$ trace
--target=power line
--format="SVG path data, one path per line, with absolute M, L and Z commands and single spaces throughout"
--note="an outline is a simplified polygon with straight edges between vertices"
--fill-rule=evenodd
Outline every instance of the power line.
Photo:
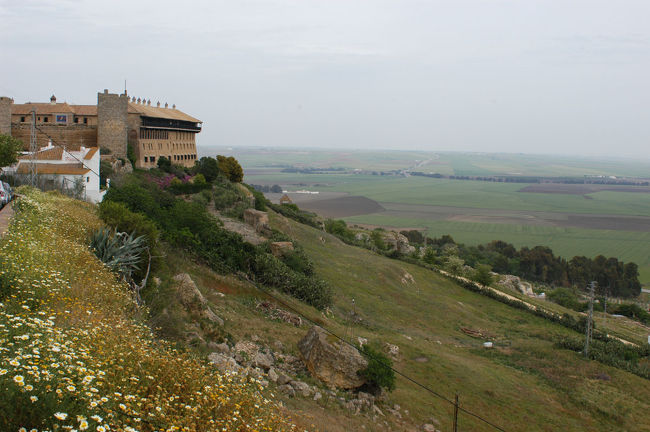
M 339 340 L 355 349 L 359 353 L 364 356 L 370 357 L 358 349 L 358 347 L 341 337 L 337 334 L 308 317 L 303 313 L 268 291 L 260 287 L 245 274 L 234 271 L 230 268 L 231 271 L 239 277 L 244 279 L 254 286 L 258 290 L 272 298 L 278 303 L 299 315 L 312 324 L 321 328 L 326 332 Z M 389 368 L 396 374 L 435 396 L 449 403 L 459 410 L 469 415 L 502 432 L 507 432 L 503 428 L 478 415 L 458 405 L 457 403 L 438 393 L 429 387 L 419 382 L 405 374 L 397 370 L 390 365 L 378 359 L 374 359 L 380 362 L 383 366 Z

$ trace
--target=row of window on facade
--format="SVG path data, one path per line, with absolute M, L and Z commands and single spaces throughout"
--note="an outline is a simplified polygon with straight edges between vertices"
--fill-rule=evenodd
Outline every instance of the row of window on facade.
M 192 143 L 171 143 L 172 145 L 172 149 L 194 149 L 195 147 L 196 146 Z M 142 143 L 142 148 L 146 150 L 153 150 L 154 148 L 154 144 L 156 143 Z M 163 143 L 157 143 L 158 145 L 158 149 L 161 150 L 163 149 Z M 170 148 L 170 143 L 166 143 L 166 149 L 169 150 Z
M 55 124 L 67 124 L 67 115 L 55 115 Z M 51 118 L 48 116 L 38 116 L 37 119 L 38 122 L 49 123 Z M 21 122 L 24 123 L 31 121 L 31 116 L 29 121 L 26 116 L 21 116 L 20 119 Z M 74 115 L 73 120 L 74 123 L 78 124 L 81 118 Z M 88 124 L 88 118 L 83 116 L 83 124 Z
M 170 132 L 165 130 L 140 129 L 140 139 L 169 139 Z M 172 139 L 183 140 L 192 140 L 194 133 L 190 132 L 178 132 L 171 132 L 172 136 Z
M 167 158 L 172 161 L 191 160 L 196 160 L 197 157 L 196 154 L 187 154 L 183 155 L 171 155 Z M 144 158 L 144 162 L 147 163 L 155 163 L 156 161 L 156 157 L 154 156 L 145 156 Z

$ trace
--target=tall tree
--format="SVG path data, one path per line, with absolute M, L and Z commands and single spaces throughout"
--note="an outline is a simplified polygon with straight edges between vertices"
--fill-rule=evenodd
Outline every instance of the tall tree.
M 9 166 L 17 162 L 18 156 L 23 147 L 23 143 L 19 140 L 8 135 L 0 134 L 0 167 L 4 167 Z

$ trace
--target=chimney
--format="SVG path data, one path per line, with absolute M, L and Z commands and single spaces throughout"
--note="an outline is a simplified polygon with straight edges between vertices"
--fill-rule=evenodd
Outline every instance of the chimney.
M 104 94 L 108 94 L 108 89 L 104 89 Z
M 137 100 L 137 104 L 140 104 L 141 103 L 141 99 L 139 97 Z
M 157 107 L 161 107 L 159 106 L 161 105 L 159 101 L 157 103 Z
M 165 108 L 168 108 L 168 103 L 165 103 Z
M 151 106 L 149 105 L 151 105 L 151 101 L 149 99 L 147 102 L 147 105 Z
M 176 109 L 176 105 L 174 103 L 172 106 L 172 109 Z
M 131 99 L 131 102 L 134 103 L 136 102 L 136 99 L 134 95 Z
M 57 104 L 56 103 L 56 99 L 55 95 L 52 95 L 50 99 L 50 103 L 53 105 Z

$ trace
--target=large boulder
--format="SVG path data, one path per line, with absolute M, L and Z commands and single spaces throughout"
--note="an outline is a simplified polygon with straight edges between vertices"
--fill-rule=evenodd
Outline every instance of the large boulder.
M 177 294 L 180 302 L 189 313 L 195 314 L 207 319 L 212 322 L 220 325 L 224 324 L 223 320 L 215 314 L 209 306 L 207 301 L 198 289 L 188 273 L 177 274 L 173 279 L 176 283 Z
M 294 247 L 292 242 L 273 242 L 270 244 L 271 252 L 275 257 L 281 257 L 289 253 L 294 251 Z
M 305 336 L 298 344 L 301 357 L 304 363 L 311 374 L 331 387 L 335 387 L 343 389 L 351 389 L 361 387 L 366 380 L 358 375 L 359 371 L 366 368 L 368 364 L 367 360 L 353 347 L 329 335 L 321 327 L 313 326 Z
M 410 254 L 415 252 L 415 247 L 411 246 L 409 242 L 408 238 L 401 234 L 391 231 L 383 233 L 382 238 L 384 242 L 389 248 L 390 250 L 394 250 L 400 253 L 405 254 Z
M 261 232 L 265 230 L 269 226 L 269 222 L 268 213 L 249 208 L 245 210 L 243 216 L 244 222 L 253 227 L 257 232 Z

